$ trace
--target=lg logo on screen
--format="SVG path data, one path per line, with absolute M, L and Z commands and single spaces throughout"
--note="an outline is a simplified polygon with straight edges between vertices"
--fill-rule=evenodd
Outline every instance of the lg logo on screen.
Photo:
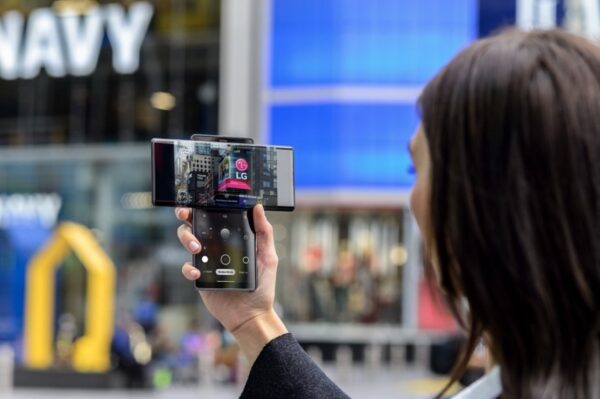
M 92 74 L 96 69 L 105 32 L 112 48 L 113 66 L 118 73 L 125 74 L 134 73 L 139 67 L 140 50 L 154 11 L 151 4 L 144 2 L 136 2 L 127 10 L 119 4 L 110 4 L 102 6 L 93 6 L 82 13 L 71 11 L 56 12 L 49 8 L 35 9 L 28 17 L 26 29 L 24 16 L 20 12 L 12 11 L 5 13 L 0 19 L 0 77 L 9 80 L 20 78 L 29 79 L 36 77 L 43 67 L 51 77 L 63 77 L 69 74 L 75 76 L 84 76 Z
M 244 159 L 240 158 L 236 160 L 235 165 L 236 170 L 235 177 L 237 179 L 243 180 L 247 180 L 248 178 L 247 172 L 246 172 L 249 166 L 248 162 Z

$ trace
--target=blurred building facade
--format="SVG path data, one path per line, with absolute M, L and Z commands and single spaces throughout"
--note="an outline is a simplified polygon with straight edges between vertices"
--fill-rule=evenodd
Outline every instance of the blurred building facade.
M 355 0 L 266 0 L 238 2 L 231 0 L 155 0 L 151 1 L 33 0 L 1 2 L 0 16 L 0 339 L 20 345 L 26 265 L 60 220 L 73 220 L 92 228 L 118 267 L 118 315 L 135 317 L 143 325 L 161 324 L 163 337 L 183 337 L 191 325 L 214 328 L 191 286 L 180 277 L 179 266 L 189 258 L 176 242 L 173 209 L 150 207 L 150 137 L 188 138 L 193 133 L 217 133 L 252 137 L 258 143 L 294 146 L 296 154 L 297 211 L 271 214 L 280 262 L 278 300 L 285 319 L 302 327 L 303 323 L 374 324 L 416 329 L 428 326 L 419 308 L 423 296 L 421 247 L 415 225 L 408 212 L 408 194 L 414 178 L 406 147 L 419 119 L 415 105 L 422 87 L 450 57 L 471 41 L 510 23 L 527 28 L 563 26 L 600 39 L 598 0 L 443 0 L 367 2 Z M 82 330 L 84 275 L 71 258 L 58 279 L 57 307 L 74 316 Z M 436 327 L 451 329 L 451 322 Z
M 174 250 L 172 211 L 166 209 L 152 210 L 148 192 L 150 185 L 149 140 L 153 137 L 189 137 L 190 132 L 216 133 L 218 124 L 220 21 L 220 2 L 210 0 L 190 1 L 31 1 L 3 2 L 0 6 L 0 149 L 0 248 L 0 340 L 20 343 L 22 333 L 26 264 L 34 253 L 42 247 L 58 222 L 65 220 L 76 221 L 92 228 L 119 268 L 119 306 L 123 312 L 134 313 L 137 305 L 148 299 L 156 303 L 192 305 L 197 299 L 192 290 L 182 299 L 173 296 L 170 283 L 179 283 L 178 279 L 162 279 L 162 268 L 184 260 L 184 255 L 172 260 L 164 251 Z M 74 314 L 82 332 L 85 300 L 83 289 L 86 277 L 78 260 L 74 258 L 60 270 L 57 286 L 57 320 L 61 313 Z

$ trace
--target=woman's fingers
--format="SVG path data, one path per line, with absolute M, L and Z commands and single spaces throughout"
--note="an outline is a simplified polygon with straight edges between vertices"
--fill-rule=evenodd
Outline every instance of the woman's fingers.
M 191 265 L 191 264 L 187 262 L 183 265 L 182 269 L 182 273 L 186 279 L 194 281 L 200 278 L 200 271 Z
M 264 209 L 262 205 L 257 205 L 254 209 L 254 225 L 257 238 L 257 257 L 268 265 L 266 266 L 277 267 L 278 259 L 275 249 L 274 242 L 273 229 L 266 217 Z
M 179 207 L 175 208 L 175 214 L 177 218 L 181 221 L 188 223 L 192 223 L 192 212 L 191 208 L 182 208 Z
M 177 230 L 177 235 L 181 243 L 186 249 L 193 254 L 195 254 L 201 251 L 201 245 L 193 234 L 190 226 L 184 224 L 179 226 Z

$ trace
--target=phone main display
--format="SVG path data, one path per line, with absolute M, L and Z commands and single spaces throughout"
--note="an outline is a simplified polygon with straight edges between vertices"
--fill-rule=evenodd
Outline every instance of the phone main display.
M 263 146 L 248 144 L 178 140 L 152 139 L 153 190 L 153 201 L 154 205 L 206 208 L 228 208 L 247 209 L 262 203 L 265 209 L 278 210 L 293 210 L 294 202 L 293 150 L 289 147 Z

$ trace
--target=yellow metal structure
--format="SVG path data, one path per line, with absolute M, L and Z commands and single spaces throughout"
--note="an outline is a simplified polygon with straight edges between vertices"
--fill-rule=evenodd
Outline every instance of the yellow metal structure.
M 80 260 L 87 272 L 87 295 L 85 314 L 85 334 L 74 343 L 72 365 L 75 370 L 82 372 L 99 372 L 108 371 L 110 364 L 110 347 L 114 325 L 114 308 L 116 277 L 114 264 L 98 243 L 92 232 L 87 227 L 74 223 L 62 223 L 48 242 L 30 261 L 27 271 L 26 300 L 24 338 L 24 362 L 29 367 L 39 369 L 51 367 L 54 360 L 54 337 L 53 331 L 55 292 L 55 271 L 71 250 Z

